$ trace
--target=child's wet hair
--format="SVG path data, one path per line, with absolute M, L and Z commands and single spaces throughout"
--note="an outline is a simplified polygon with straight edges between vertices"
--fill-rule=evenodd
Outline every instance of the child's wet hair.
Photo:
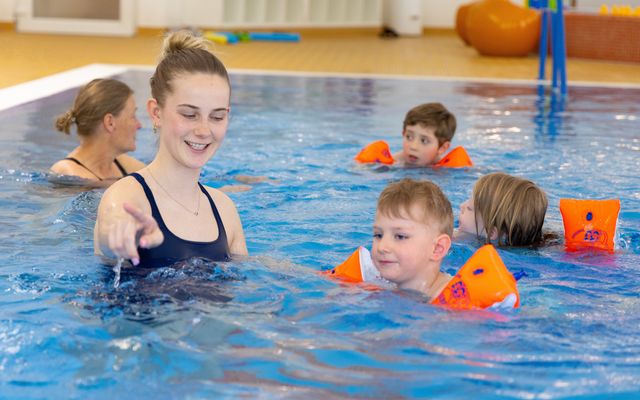
M 392 217 L 405 217 L 408 215 L 414 220 L 427 225 L 436 227 L 441 233 L 445 233 L 451 236 L 453 232 L 453 215 L 451 203 L 439 187 L 431 181 L 417 181 L 409 178 L 405 178 L 400 181 L 389 184 L 382 192 L 379 197 L 377 207 L 377 212 Z M 422 216 L 411 215 L 411 210 L 413 205 L 418 205 L 422 210 Z
M 446 142 L 451 141 L 455 133 L 457 125 L 455 116 L 450 112 L 440 103 L 425 103 L 412 108 L 406 115 L 403 124 L 403 133 L 407 126 L 418 125 L 427 128 L 434 128 L 436 137 L 440 146 Z
M 541 244 L 543 237 L 542 228 L 548 204 L 546 194 L 532 181 L 502 173 L 492 173 L 482 177 L 476 182 L 473 192 L 474 210 L 476 217 L 476 224 L 480 217 L 487 233 L 486 242 L 490 244 L 493 233 L 497 234 L 498 245 L 523 246 Z

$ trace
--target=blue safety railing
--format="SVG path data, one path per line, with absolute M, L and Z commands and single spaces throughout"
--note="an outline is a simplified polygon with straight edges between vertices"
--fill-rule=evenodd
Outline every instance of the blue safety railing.
M 562 0 L 529 0 L 529 6 L 533 8 L 537 8 L 541 10 L 541 25 L 539 49 L 539 67 L 538 80 L 545 81 L 546 59 L 548 52 L 548 45 L 551 44 L 552 72 L 551 82 L 553 91 L 565 96 L 567 95 L 566 49 L 563 8 Z

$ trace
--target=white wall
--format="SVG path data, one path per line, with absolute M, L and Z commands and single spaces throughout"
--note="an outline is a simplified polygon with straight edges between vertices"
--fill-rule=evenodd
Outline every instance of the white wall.
M 176 12 L 177 1 L 171 0 L 137 0 L 137 25 L 141 27 L 156 27 L 161 28 L 174 26 L 180 24 L 180 14 Z
M 215 25 L 212 21 L 221 19 L 221 10 L 222 0 L 136 0 L 136 25 L 140 27 L 152 27 L 161 28 L 185 25 L 208 27 Z M 15 22 L 15 10 L 19 2 L 28 0 L 0 0 L 0 22 Z
M 138 4 L 137 11 L 137 16 L 138 26 L 143 27 L 155 27 L 160 28 L 181 26 L 212 27 L 216 25 L 216 21 L 222 20 L 222 1 L 202 0 L 137 0 Z
M 137 27 L 155 27 L 160 28 L 184 25 L 207 27 L 214 25 L 211 21 L 221 18 L 220 1 L 202 0 L 137 0 Z M 452 28 L 455 24 L 455 15 L 458 7 L 471 0 L 423 0 L 422 13 L 423 25 L 430 27 Z M 30 1 L 28 0 L 0 0 L 0 22 L 15 22 L 15 7 L 19 1 Z M 394 0 L 384 0 L 389 3 Z M 385 4 L 386 8 L 390 4 Z M 601 0 L 593 0 L 599 2 Z
M 17 0 L 0 0 L 0 22 L 14 22 L 15 18 L 14 16 L 14 12 Z
M 214 25 L 210 22 L 220 18 L 220 1 L 206 0 L 137 0 L 137 27 L 156 27 L 161 28 L 182 25 L 209 27 Z M 422 15 L 423 25 L 427 27 L 450 28 L 455 27 L 455 15 L 458 7 L 472 0 L 422 0 Z M 635 7 L 640 6 L 640 0 L 577 0 L 578 8 L 586 10 L 597 10 L 601 4 L 627 4 Z M 0 0 L 0 22 L 15 22 L 15 9 L 18 2 L 27 0 Z M 523 0 L 511 0 L 517 4 L 523 4 Z M 389 2 L 394 0 L 384 0 Z
M 470 0 L 423 0 L 422 15 L 423 26 L 434 28 L 453 28 L 455 25 L 455 18 L 458 7 L 462 5 L 470 2 Z

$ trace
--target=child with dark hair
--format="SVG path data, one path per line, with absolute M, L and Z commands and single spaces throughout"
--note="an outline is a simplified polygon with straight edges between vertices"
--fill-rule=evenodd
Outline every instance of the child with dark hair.
M 456 117 L 440 103 L 425 103 L 412 108 L 405 116 L 402 133 L 403 141 L 403 150 L 392 155 L 386 142 L 382 141 L 376 141 L 366 146 L 355 158 L 358 162 L 367 163 L 399 164 L 411 167 L 422 167 L 435 166 L 456 168 L 474 165 L 463 147 L 457 147 L 448 153 L 456 128 Z

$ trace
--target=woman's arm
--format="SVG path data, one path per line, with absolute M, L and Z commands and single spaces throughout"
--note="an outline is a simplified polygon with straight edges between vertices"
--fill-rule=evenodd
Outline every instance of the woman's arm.
M 94 232 L 94 249 L 97 254 L 102 254 L 109 257 L 131 259 L 134 265 L 137 265 L 139 260 L 138 247 L 151 248 L 161 244 L 163 240 L 163 236 L 156 222 L 151 215 L 150 208 L 142 189 L 134 178 L 126 177 L 115 183 L 104 193 L 99 206 Z
M 244 256 L 248 255 L 245 236 L 240 218 L 234 203 L 226 194 L 219 190 L 208 187 L 206 188 L 214 200 L 220 214 L 227 236 L 230 251 L 232 255 L 239 255 Z

